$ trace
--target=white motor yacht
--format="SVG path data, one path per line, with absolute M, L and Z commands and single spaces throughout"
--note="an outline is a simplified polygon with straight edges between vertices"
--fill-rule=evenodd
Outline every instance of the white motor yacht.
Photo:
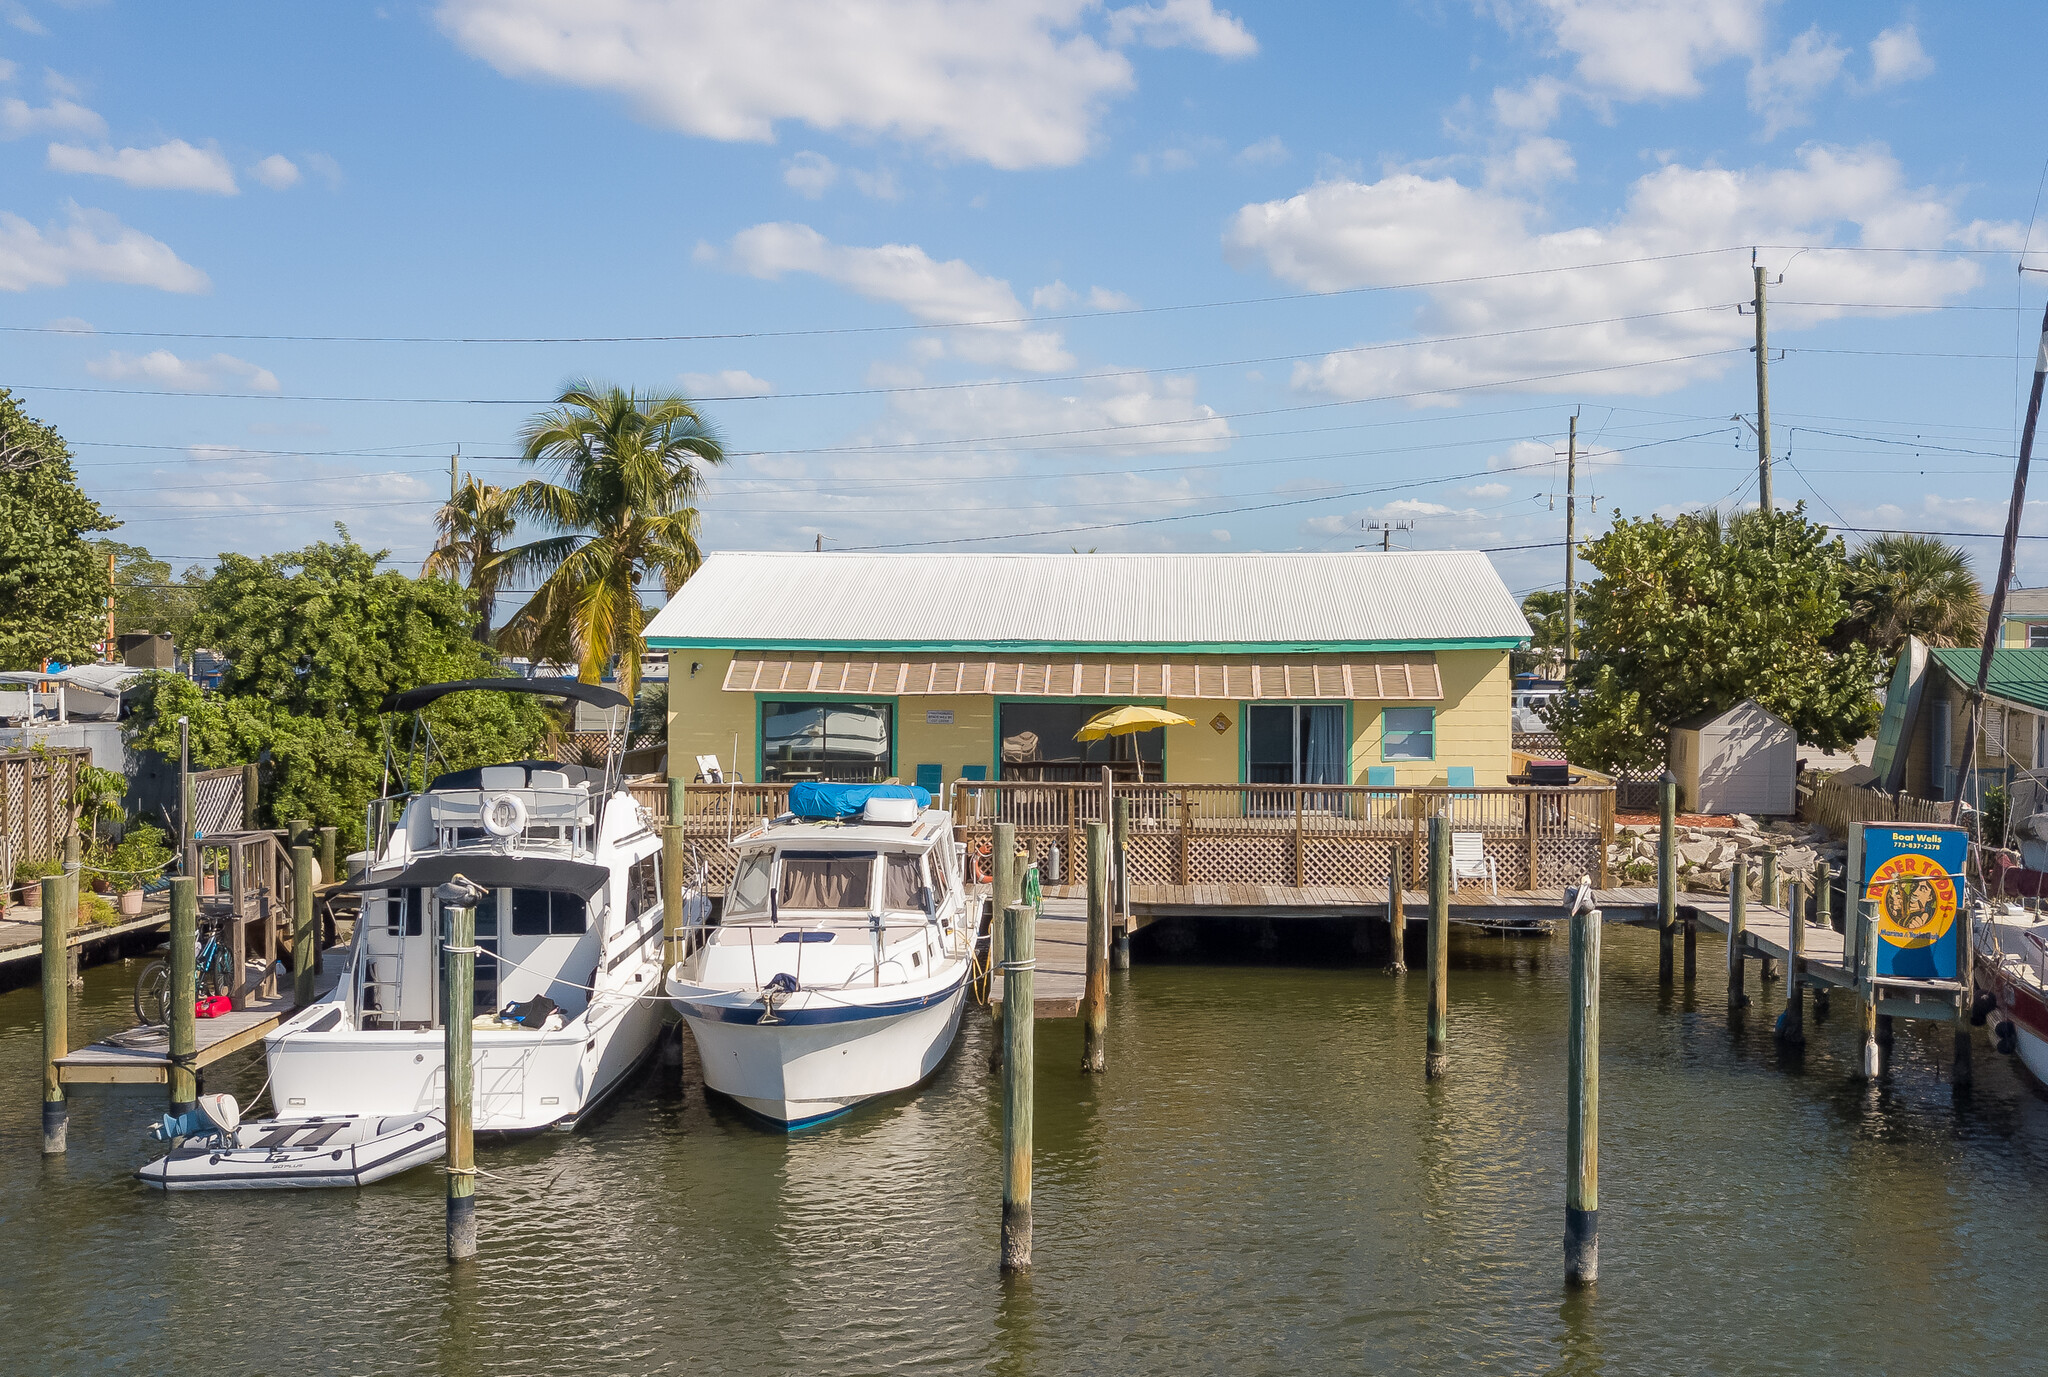
M 947 813 L 930 808 L 927 791 L 916 787 L 804 784 L 792 790 L 791 811 L 736 838 L 737 865 L 720 920 L 698 947 L 669 971 L 666 988 L 698 1044 L 706 1084 L 772 1123 L 792 1130 L 824 1122 L 866 1099 L 917 1085 L 938 1067 L 954 1040 L 962 1012 L 975 938 L 962 883 L 963 854 Z
M 603 769 L 532 760 L 444 773 L 421 792 L 387 797 L 372 805 L 367 871 L 350 885 L 363 899 L 343 977 L 329 997 L 297 1013 L 264 1040 L 276 1110 L 283 1117 L 438 1115 L 444 1101 L 444 1020 L 473 1020 L 473 1125 L 478 1132 L 518 1132 L 572 1124 L 612 1090 L 653 1049 L 662 1019 L 663 915 L 659 836 L 649 816 L 624 789 L 620 769 L 627 698 L 613 690 L 572 680 L 490 679 L 434 685 L 393 696 L 386 710 L 415 711 L 452 691 L 490 691 L 562 697 L 614 710 L 618 725 Z M 475 996 L 469 1008 L 444 1007 L 444 929 L 436 890 L 459 875 L 488 893 L 477 906 Z M 693 890 L 690 922 L 709 908 Z M 416 744 L 425 721 L 415 716 Z

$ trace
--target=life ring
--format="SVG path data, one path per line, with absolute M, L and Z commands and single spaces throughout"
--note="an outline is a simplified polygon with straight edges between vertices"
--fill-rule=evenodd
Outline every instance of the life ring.
M 971 878 L 973 883 L 987 883 L 990 877 L 989 860 L 992 853 L 992 846 L 990 842 L 984 841 L 970 849 Z
M 484 799 L 481 811 L 481 822 L 485 830 L 495 837 L 506 838 L 518 835 L 525 830 L 528 815 L 524 800 L 514 794 L 501 794 Z

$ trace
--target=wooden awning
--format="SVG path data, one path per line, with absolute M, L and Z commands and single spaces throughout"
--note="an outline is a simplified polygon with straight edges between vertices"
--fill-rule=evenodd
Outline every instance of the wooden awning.
M 1356 699 L 1369 701 L 1438 700 L 1443 695 L 1433 652 L 1270 658 L 1235 656 L 1136 661 L 1103 657 L 1056 661 L 1013 658 L 982 660 L 865 658 L 849 655 L 744 652 L 736 654 L 722 685 L 726 691 L 888 695 L 965 695 L 1242 700 Z

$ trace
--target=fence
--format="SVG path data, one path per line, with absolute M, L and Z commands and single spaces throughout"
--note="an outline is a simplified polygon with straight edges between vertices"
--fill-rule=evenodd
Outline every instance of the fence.
M 1606 859 L 1613 832 L 1613 791 L 1608 787 L 1380 788 L 1341 786 L 1054 783 L 957 781 L 951 799 L 960 839 L 972 846 L 989 841 L 996 821 L 1015 825 L 1020 845 L 1050 883 L 1078 884 L 1086 882 L 1085 826 L 1112 817 L 1113 799 L 1131 801 L 1130 881 L 1142 885 L 1265 885 L 1385 888 L 1394 854 L 1399 850 L 1408 888 L 1423 887 L 1428 819 L 1448 815 L 1456 832 L 1479 834 L 1502 891 L 1560 888 L 1586 873 L 1607 884 Z M 713 889 L 722 889 L 733 873 L 732 838 L 787 810 L 788 784 L 694 785 L 684 787 L 683 830 Z M 661 822 L 669 821 L 665 781 L 644 781 L 631 786 L 634 797 Z
M 1902 792 L 1894 794 L 1880 790 L 1841 783 L 1838 776 L 1827 776 L 1808 792 L 1803 791 L 1798 814 L 1804 820 L 1822 825 L 1837 836 L 1846 836 L 1851 825 L 1862 822 L 1888 822 L 1895 821 L 1936 824 L 1948 822 L 1952 804 L 1922 799 Z
M 245 825 L 244 770 L 240 765 L 193 772 L 195 828 L 201 836 L 209 837 L 222 832 L 239 831 Z
M 43 750 L 0 755 L 0 889 L 12 888 L 15 866 L 22 861 L 40 861 L 61 857 L 64 838 L 72 828 L 72 803 L 80 770 L 90 762 L 90 751 L 83 748 L 47 748 Z

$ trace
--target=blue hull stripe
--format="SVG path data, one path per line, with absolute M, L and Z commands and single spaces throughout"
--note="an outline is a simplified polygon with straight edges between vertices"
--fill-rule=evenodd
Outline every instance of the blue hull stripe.
M 777 1012 L 773 1025 L 793 1026 L 841 1023 L 899 1016 L 942 1004 L 959 992 L 967 977 L 964 969 L 960 976 L 946 988 L 925 996 L 879 1004 L 853 1005 L 833 1005 L 793 1010 L 785 1008 Z M 686 1016 L 710 1022 L 756 1025 L 764 1023 L 766 1011 L 759 1003 L 732 1005 L 714 1002 L 709 999 L 676 996 L 671 999 Z

